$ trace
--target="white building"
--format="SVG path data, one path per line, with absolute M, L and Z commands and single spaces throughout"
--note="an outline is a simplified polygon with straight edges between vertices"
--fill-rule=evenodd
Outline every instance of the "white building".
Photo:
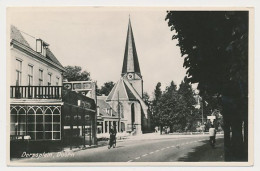
M 21 31 L 14 26 L 11 26 L 10 52 L 9 61 L 10 83 L 10 128 L 11 140 L 22 139 L 26 137 L 32 140 L 61 140 L 61 107 L 63 103 L 61 98 L 62 90 L 62 73 L 65 69 L 51 51 L 48 44 L 41 39 L 37 39 Z

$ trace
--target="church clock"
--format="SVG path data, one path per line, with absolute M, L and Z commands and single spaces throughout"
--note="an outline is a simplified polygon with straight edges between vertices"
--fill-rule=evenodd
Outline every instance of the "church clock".
M 132 73 L 128 73 L 127 78 L 130 80 L 134 79 L 134 74 Z

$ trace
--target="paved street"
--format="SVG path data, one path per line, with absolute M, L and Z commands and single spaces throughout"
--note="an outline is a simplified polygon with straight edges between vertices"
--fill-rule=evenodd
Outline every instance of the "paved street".
M 215 149 L 211 148 L 208 143 L 208 135 L 161 135 L 153 138 L 143 137 L 136 138 L 134 137 L 124 141 L 118 142 L 116 148 L 109 149 L 105 146 L 101 147 L 88 149 L 72 152 L 66 151 L 68 152 L 45 154 L 45 157 L 37 158 L 19 159 L 18 162 L 165 162 L 188 161 L 221 161 L 223 158 L 222 150 L 223 148 L 223 135 L 218 135 Z

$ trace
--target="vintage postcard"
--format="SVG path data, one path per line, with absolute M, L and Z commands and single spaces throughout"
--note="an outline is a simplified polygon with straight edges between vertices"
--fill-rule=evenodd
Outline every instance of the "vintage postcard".
M 254 153 L 253 142 L 253 45 L 254 32 L 253 28 L 254 8 L 187 8 L 159 7 L 81 7 L 8 7 L 6 16 L 7 58 L 7 121 L 8 125 L 7 142 L 7 160 L 9 166 L 207 166 L 252 166 Z

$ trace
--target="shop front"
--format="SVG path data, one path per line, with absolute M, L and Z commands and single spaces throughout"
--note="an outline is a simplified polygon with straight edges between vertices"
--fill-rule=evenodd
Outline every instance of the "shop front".
M 62 108 L 62 113 L 63 137 L 62 142 L 64 146 L 70 146 L 70 148 L 77 147 L 79 147 L 89 145 L 93 145 L 97 143 L 96 138 L 96 129 L 97 125 L 96 120 L 96 105 L 94 100 L 79 93 L 74 92 L 70 90 L 63 98 L 63 100 L 64 104 Z

